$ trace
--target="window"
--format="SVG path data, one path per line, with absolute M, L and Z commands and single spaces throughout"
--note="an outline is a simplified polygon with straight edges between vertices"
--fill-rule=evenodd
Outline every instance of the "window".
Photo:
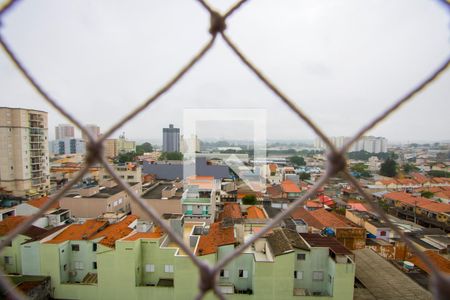
M 114 200 L 113 205 L 114 207 L 118 205 L 116 200 L 115 202 Z
M 297 256 L 297 260 L 305 260 L 306 256 L 306 254 L 300 253 L 298 253 Z
M 63 269 L 65 271 L 67 271 L 67 264 L 64 264 Z
M 298 270 L 294 271 L 294 278 L 297 279 L 303 279 L 303 271 L 296 271 Z
M 121 204 L 123 201 L 121 197 L 118 201 L 118 204 Z
M 95 252 L 97 251 L 97 243 L 93 243 L 92 247 L 92 251 Z
M 150 272 L 154 272 L 155 271 L 155 267 L 154 264 L 146 264 L 145 267 L 145 272 L 150 273 Z
M 380 236 L 386 236 L 386 231 L 381 231 L 380 234 Z
M 79 251 L 79 244 L 72 244 L 71 247 L 72 251 Z
M 97 262 L 93 262 L 92 264 L 92 268 L 95 269 L 97 269 Z
M 324 275 L 323 271 L 313 271 L 313 272 L 312 276 L 314 281 L 323 281 L 324 277 Z
M 229 278 L 229 271 L 227 270 L 222 269 L 220 272 L 220 277 L 225 278 Z
M 134 176 L 133 175 L 129 175 L 128 174 L 127 179 L 134 179 Z
M 240 269 L 239 272 L 239 277 L 242 278 L 248 278 L 248 271 Z
M 333 280 L 333 278 L 329 273 L 328 277 L 330 285 L 331 284 Z
M 10 265 L 13 264 L 13 258 L 10 256 L 4 256 L 4 262 L 6 265 Z
M 166 273 L 173 273 L 174 271 L 173 265 L 165 265 L 165 268 L 164 269 Z
M 84 265 L 83 262 L 75 261 L 74 264 L 74 269 L 78 270 L 82 270 L 84 269 Z

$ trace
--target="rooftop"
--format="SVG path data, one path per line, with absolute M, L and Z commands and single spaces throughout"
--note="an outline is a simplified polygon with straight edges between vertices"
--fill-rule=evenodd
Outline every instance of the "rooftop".
M 239 203 L 229 202 L 225 202 L 227 203 L 224 203 L 223 211 L 219 214 L 219 219 L 222 220 L 226 218 L 237 219 L 241 219 L 242 217 L 242 215 Z
M 281 183 L 281 188 L 283 192 L 288 193 L 300 193 L 301 191 L 297 184 L 290 180 L 286 180 Z
M 436 267 L 442 272 L 447 273 L 445 274 L 450 274 L 450 260 L 449 260 L 436 252 L 431 250 L 427 250 L 423 253 L 434 263 L 432 264 Z M 432 273 L 424 262 L 417 256 L 414 256 L 407 260 L 413 263 L 418 267 L 429 274 L 431 274 Z
M 89 239 L 106 227 L 109 223 L 106 221 L 98 221 L 94 219 L 91 219 L 82 224 L 73 224 L 67 227 L 66 229 L 46 243 L 57 244 L 70 240 L 85 240 Z
M 294 220 L 301 219 L 305 221 L 308 225 L 316 228 L 317 229 L 323 229 L 324 227 L 335 228 L 349 227 L 353 227 L 353 225 L 341 218 L 337 215 L 333 213 L 328 212 L 328 211 L 322 208 L 311 211 L 306 210 L 302 207 L 298 207 L 291 215 Z
M 199 241 L 196 254 L 200 256 L 209 254 L 216 253 L 219 246 L 222 246 L 236 243 L 234 227 L 230 227 L 224 228 L 221 223 L 216 222 L 210 225 L 210 229 L 207 235 L 202 235 Z
M 249 206 L 247 210 L 247 218 L 250 219 L 266 219 L 266 216 L 263 209 L 259 207 L 255 206 Z
M 5 219 L 1 221 L 0 222 L 0 236 L 4 236 L 14 229 L 18 226 L 28 218 L 30 218 L 27 216 L 10 216 Z M 41 228 L 31 225 L 27 230 L 22 233 L 22 235 L 27 236 L 31 238 L 35 238 L 48 231 L 45 229 Z
M 173 183 L 167 182 L 163 182 L 165 183 L 161 183 L 155 187 L 146 191 L 142 196 L 145 199 L 161 199 L 163 190 L 169 190 L 173 188 L 175 188 L 174 187 Z M 181 198 L 182 188 L 178 189 L 177 188 L 176 194 L 179 194 L 172 197 L 168 199 L 170 199 Z
M 329 247 L 332 252 L 339 255 L 353 255 L 353 253 L 349 250 L 342 244 L 336 239 L 332 237 L 325 237 L 318 234 L 310 233 L 300 233 L 301 237 L 312 247 Z
M 111 248 L 115 246 L 115 241 L 124 237 L 130 234 L 134 230 L 129 227 L 132 223 L 138 219 L 138 217 L 134 215 L 129 215 L 124 219 L 116 223 L 112 224 L 108 226 L 103 230 L 99 232 L 90 238 L 92 239 L 103 238 L 99 243 L 103 245 Z
M 391 200 L 398 201 L 405 204 L 410 205 L 416 206 L 429 211 L 437 213 L 450 213 L 450 205 L 433 201 L 426 198 L 420 197 L 415 197 L 408 193 L 404 192 L 390 192 L 392 193 L 385 194 L 384 197 Z
M 45 204 L 49 199 L 49 197 L 47 196 L 39 198 L 28 200 L 26 203 L 33 206 L 37 208 L 40 208 L 44 206 Z M 49 209 L 52 208 L 56 209 L 59 208 L 59 202 L 57 201 L 55 201 L 50 207 Z

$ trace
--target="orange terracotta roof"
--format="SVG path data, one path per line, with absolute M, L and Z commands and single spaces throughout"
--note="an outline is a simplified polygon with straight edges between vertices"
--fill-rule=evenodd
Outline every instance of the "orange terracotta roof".
M 270 172 L 276 172 L 278 166 L 276 165 L 278 164 L 271 163 L 270 162 L 269 167 Z
M 195 176 L 190 176 L 189 175 L 188 180 L 214 180 L 214 176 L 197 176 L 193 175 Z
M 414 173 L 411 175 L 414 180 L 421 184 L 422 184 L 429 181 L 429 180 L 425 175 L 418 173 Z
M 94 219 L 91 219 L 82 224 L 73 224 L 69 226 L 63 231 L 58 235 L 51 240 L 46 243 L 56 244 L 70 240 L 78 240 L 89 239 L 107 225 L 109 223 L 106 221 L 98 221 Z
M 269 186 L 266 188 L 266 192 L 269 196 L 271 198 L 281 198 L 282 194 L 281 186 L 280 185 L 277 185 L 273 186 Z
M 221 223 L 216 223 L 210 224 L 210 229 L 207 235 L 201 236 L 198 245 L 196 254 L 200 256 L 209 254 L 216 253 L 218 247 L 226 245 L 233 244 L 236 242 L 234 234 L 234 227 L 223 228 Z
M 397 182 L 402 185 L 416 185 L 419 183 L 413 179 L 404 178 L 402 179 L 397 179 Z
M 28 200 L 26 203 L 33 206 L 37 208 L 39 208 L 43 207 L 45 203 L 49 200 L 49 197 L 47 196 L 45 196 L 40 198 Z M 60 207 L 58 201 L 54 202 L 50 208 L 52 208 L 56 209 Z
M 306 200 L 306 207 L 313 208 L 322 208 L 323 206 L 323 204 L 312 200 L 308 200 L 307 202 Z
M 385 180 L 380 180 L 380 182 L 384 185 L 397 184 L 397 181 L 394 179 L 387 179 Z
M 298 207 L 291 213 L 291 217 L 295 220 L 301 219 L 305 221 L 306 222 L 308 226 L 314 227 L 318 229 L 323 229 L 323 224 L 317 219 L 308 211 L 302 207 Z
M 196 185 L 201 189 L 213 189 L 214 185 L 214 177 L 212 176 L 191 176 L 187 178 L 187 183 L 191 185 Z
M 128 226 L 139 218 L 134 215 L 129 215 L 124 219 L 119 222 L 112 224 L 108 226 L 103 230 L 95 234 L 91 239 L 94 239 L 102 237 L 104 238 L 98 243 L 111 248 L 115 246 L 115 241 L 124 237 L 130 234 L 134 230 Z
M 316 209 L 318 210 L 310 211 L 310 214 L 318 220 L 323 226 L 324 227 L 336 228 L 345 227 L 352 227 L 343 221 L 335 215 L 329 212 L 324 209 Z
M 6 235 L 12 230 L 27 219 L 27 216 L 10 216 L 0 222 L 0 235 L 2 236 Z
M 445 191 L 441 191 L 434 194 L 436 195 L 433 196 L 446 199 L 450 199 L 450 191 L 447 190 L 443 190 Z
M 300 188 L 292 181 L 290 180 L 286 180 L 281 183 L 281 185 L 282 191 L 286 193 L 299 193 L 301 192 Z
M 256 206 L 252 206 L 247 209 L 247 218 L 250 219 L 266 219 L 266 217 L 263 210 L 260 208 Z
M 138 232 L 134 234 L 130 236 L 129 236 L 122 240 L 129 241 L 134 241 L 140 239 L 157 239 L 163 236 L 163 232 Z
M 385 198 L 401 202 L 405 204 L 410 205 L 416 206 L 429 211 L 439 213 L 446 213 L 450 212 L 450 204 L 439 203 L 422 197 L 415 197 L 408 193 L 402 192 L 393 192 L 384 195 Z
M 344 221 L 344 219 L 334 214 L 329 212 L 322 208 L 312 211 L 306 211 L 303 207 L 298 207 L 290 216 L 294 219 L 302 219 L 310 226 L 314 227 L 319 230 L 325 227 L 335 228 L 350 227 L 354 227 L 348 222 Z
M 241 211 L 240 206 L 238 203 L 228 202 L 224 204 L 224 208 L 222 214 L 221 212 L 220 217 L 221 219 L 226 218 L 238 219 L 242 218 L 242 214 Z
M 14 229 L 22 223 L 27 219 L 31 217 L 29 216 L 10 216 L 1 221 L 0 222 L 0 236 L 4 236 Z M 29 237 L 33 239 L 36 239 L 41 236 L 47 232 L 47 230 L 33 225 L 28 228 L 28 229 L 21 233 L 21 235 Z
M 450 260 L 449 260 L 435 252 L 431 250 L 427 250 L 423 252 L 433 263 L 435 267 L 437 267 L 440 271 L 445 273 L 450 274 Z M 414 256 L 409 259 L 408 260 L 415 264 L 415 265 L 429 274 L 431 274 L 430 270 L 429 269 L 425 263 L 417 256 Z

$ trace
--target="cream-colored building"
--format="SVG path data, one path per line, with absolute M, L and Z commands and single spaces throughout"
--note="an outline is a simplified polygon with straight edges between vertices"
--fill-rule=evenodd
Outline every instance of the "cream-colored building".
M 49 173 L 48 129 L 48 121 L 47 112 L 29 109 L 0 107 L 0 188 L 17 196 L 24 196 L 28 197 L 41 196 L 46 194 L 50 186 Z
M 115 157 L 122 153 L 132 152 L 136 151 L 136 143 L 137 142 L 133 141 L 126 140 L 124 136 L 122 136 L 118 139 L 106 139 L 104 142 L 104 146 L 105 156 L 109 158 Z

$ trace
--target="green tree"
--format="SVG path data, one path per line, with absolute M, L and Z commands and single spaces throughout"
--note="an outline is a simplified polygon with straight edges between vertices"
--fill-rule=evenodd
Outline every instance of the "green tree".
M 160 155 L 159 160 L 183 160 L 183 154 L 180 152 L 164 152 Z
M 422 191 L 421 194 L 421 196 L 425 198 L 429 198 L 429 199 L 433 197 L 434 195 L 434 193 L 430 191 Z
M 296 166 L 302 166 L 306 165 L 306 163 L 303 157 L 295 155 L 296 156 L 289 157 L 289 161 Z
M 242 199 L 242 203 L 245 205 L 255 205 L 257 202 L 256 196 L 252 194 L 246 194 L 248 195 L 244 195 Z
M 445 177 L 450 178 L 450 172 L 443 171 L 439 170 L 433 170 L 428 172 L 428 175 L 432 177 Z
M 310 173 L 305 172 L 301 172 L 300 174 L 299 172 L 299 176 L 300 180 L 307 180 L 311 179 L 311 177 Z
M 387 158 L 381 165 L 380 171 L 380 175 L 381 175 L 389 177 L 394 177 L 396 176 L 398 171 L 397 168 L 397 164 L 395 160 L 391 158 Z
M 153 148 L 151 144 L 147 142 L 144 143 L 136 146 L 136 154 L 139 155 L 143 155 L 145 153 L 153 152 Z
M 368 170 L 368 166 L 363 163 L 357 163 L 353 165 L 350 168 L 351 171 L 357 173 L 357 177 L 370 177 L 372 176 L 370 172 Z
M 117 163 L 121 163 L 134 162 L 136 159 L 136 153 L 134 152 L 129 152 L 125 153 L 121 153 L 115 158 L 114 162 Z
M 403 166 L 403 170 L 405 174 L 410 174 L 408 173 L 414 172 L 419 170 L 420 169 L 415 166 L 415 165 L 407 163 Z

